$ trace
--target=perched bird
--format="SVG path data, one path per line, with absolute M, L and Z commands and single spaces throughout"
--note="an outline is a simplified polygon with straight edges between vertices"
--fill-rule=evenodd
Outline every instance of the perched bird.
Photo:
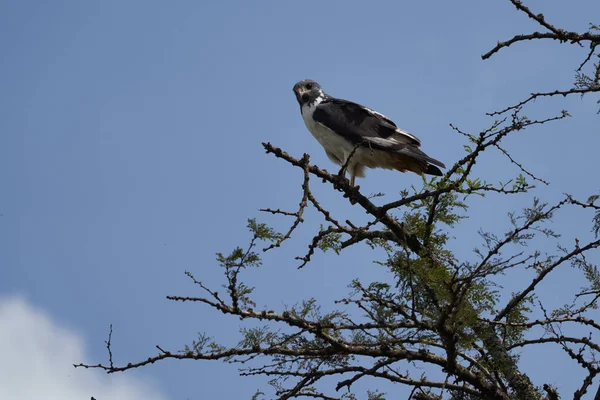
M 409 171 L 441 176 L 442 172 L 438 167 L 446 168 L 443 163 L 428 156 L 418 148 L 422 144 L 417 137 L 397 127 L 394 122 L 380 113 L 356 103 L 331 97 L 324 93 L 321 87 L 316 81 L 307 79 L 296 83 L 293 89 L 300 107 L 301 114 L 308 129 L 324 148 L 329 159 L 340 166 L 345 166 L 350 175 L 350 183 L 354 185 L 355 177 L 363 177 L 365 167 L 393 169 L 403 172 Z

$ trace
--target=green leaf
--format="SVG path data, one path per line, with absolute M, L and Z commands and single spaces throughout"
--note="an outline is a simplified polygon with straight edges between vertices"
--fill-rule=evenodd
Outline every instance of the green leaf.
M 273 242 L 279 240 L 283 235 L 277 232 L 264 223 L 257 223 L 255 219 L 248 219 L 248 223 L 247 227 L 254 235 L 256 239 Z

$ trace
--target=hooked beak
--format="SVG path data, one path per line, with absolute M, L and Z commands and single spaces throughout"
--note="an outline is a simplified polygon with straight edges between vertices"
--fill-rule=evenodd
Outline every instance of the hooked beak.
M 298 102 L 302 103 L 302 96 L 310 91 L 300 86 L 299 87 L 295 87 L 294 90 Z
M 296 92 L 297 92 L 299 96 L 301 96 L 305 93 L 309 92 L 310 91 L 302 87 L 298 87 L 296 90 Z
M 309 92 L 310 91 L 305 89 L 305 88 L 298 86 L 300 87 L 295 87 L 293 90 L 299 103 L 302 104 L 302 97 L 304 94 Z

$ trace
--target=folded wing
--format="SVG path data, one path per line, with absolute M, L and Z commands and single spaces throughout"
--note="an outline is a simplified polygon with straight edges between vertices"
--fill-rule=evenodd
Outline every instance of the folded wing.
M 400 155 L 410 157 L 422 162 L 433 164 L 445 168 L 444 164 L 428 156 L 418 148 L 421 144 L 420 140 L 413 135 L 398 128 L 393 121 L 381 114 L 356 103 L 338 99 L 329 98 L 318 105 L 313 113 L 313 117 L 316 121 L 344 137 L 351 142 L 363 146 L 396 153 Z

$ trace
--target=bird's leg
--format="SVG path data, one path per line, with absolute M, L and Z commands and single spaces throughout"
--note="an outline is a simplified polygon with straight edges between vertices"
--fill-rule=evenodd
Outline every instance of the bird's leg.
M 341 177 L 345 177 L 345 174 L 348 169 L 350 169 L 351 179 L 351 184 L 353 187 L 354 183 L 354 178 L 356 170 L 356 165 L 355 163 L 351 165 L 350 164 L 352 157 L 353 157 L 360 146 L 360 144 L 356 144 L 351 152 L 346 156 L 343 164 L 341 169 L 338 174 Z
M 348 160 L 346 160 L 339 171 L 337 175 L 338 179 L 339 177 L 340 182 L 342 182 L 346 181 L 346 172 L 347 172 L 349 168 L 348 164 Z M 351 179 L 353 179 L 354 173 L 353 175 L 351 168 L 350 171 Z
M 350 186 L 353 187 L 357 190 L 360 188 L 357 186 L 355 186 L 356 170 L 356 164 L 353 169 L 350 172 Z M 345 193 L 347 194 L 343 196 L 345 197 L 349 197 L 350 202 L 352 205 L 356 204 L 356 199 L 349 194 L 351 193 Z

